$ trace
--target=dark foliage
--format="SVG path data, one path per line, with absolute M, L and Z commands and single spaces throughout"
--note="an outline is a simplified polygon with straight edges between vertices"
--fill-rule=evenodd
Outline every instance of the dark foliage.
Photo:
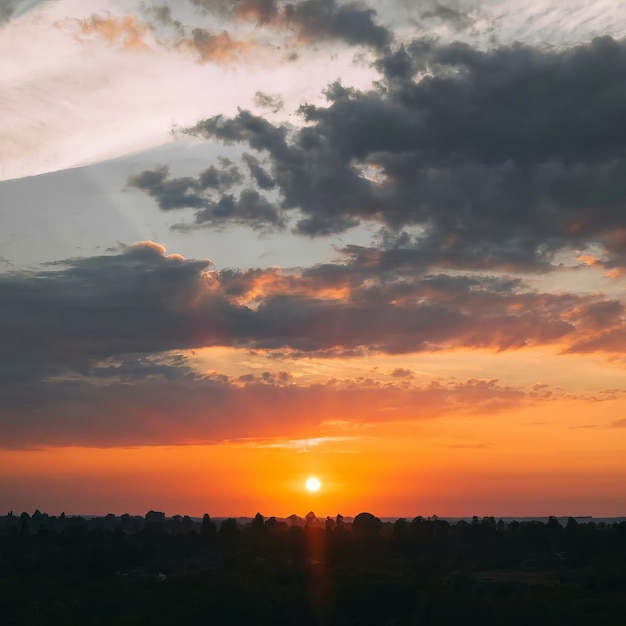
M 250 524 L 242 525 L 232 518 L 217 525 L 206 515 L 200 522 L 179 515 L 156 523 L 125 515 L 93 519 L 50 517 L 37 511 L 32 515 L 0 517 L 0 614 L 4 625 L 54 625 L 285 624 L 426 625 L 433 624 L 497 625 L 547 624 L 571 626 L 597 624 L 618 626 L 626 623 L 626 523 L 606 524 L 582 523 L 572 519 L 562 526 L 556 518 L 543 522 L 504 522 L 489 518 L 451 524 L 435 517 L 384 523 L 370 513 L 361 513 L 351 524 L 340 518 L 294 525 L 258 514 Z

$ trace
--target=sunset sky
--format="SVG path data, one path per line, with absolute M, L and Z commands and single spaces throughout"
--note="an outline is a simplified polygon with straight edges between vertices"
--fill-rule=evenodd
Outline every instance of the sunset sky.
M 0 513 L 41 510 L 53 514 L 143 514 L 151 508 L 173 514 L 228 516 L 374 513 L 380 516 L 463 516 L 626 515 L 626 2 L 615 0 L 366 0 L 0 0 Z M 323 483 L 316 494 L 304 489 L 310 475 Z

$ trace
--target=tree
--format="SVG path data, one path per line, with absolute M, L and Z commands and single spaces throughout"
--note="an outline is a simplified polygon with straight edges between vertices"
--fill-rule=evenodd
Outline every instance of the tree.
M 201 527 L 201 535 L 206 538 L 212 538 L 217 534 L 217 529 L 215 524 L 206 512 L 203 516 Z
M 253 534 L 260 535 L 265 532 L 265 518 L 261 513 L 257 513 L 252 521 L 250 529 Z
M 362 512 L 355 517 L 353 524 L 354 531 L 356 535 L 365 538 L 372 538 L 379 535 L 383 527 L 382 521 L 377 517 L 367 512 Z
M 30 521 L 30 517 L 28 513 L 24 512 L 20 515 L 20 532 L 24 534 L 28 534 L 29 532 L 29 527 L 28 522 Z

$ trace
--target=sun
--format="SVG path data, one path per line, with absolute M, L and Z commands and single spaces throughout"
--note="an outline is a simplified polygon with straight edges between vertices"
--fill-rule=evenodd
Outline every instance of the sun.
M 320 489 L 321 485 L 321 483 L 319 479 L 315 477 L 311 477 L 307 479 L 306 484 L 306 489 L 310 492 L 316 492 Z

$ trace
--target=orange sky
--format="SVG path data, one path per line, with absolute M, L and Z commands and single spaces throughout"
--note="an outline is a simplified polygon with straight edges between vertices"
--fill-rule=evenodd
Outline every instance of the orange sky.
M 211 445 L 165 446 L 102 449 L 76 447 L 4 452 L 0 458 L 3 479 L 2 496 L 17 509 L 93 514 L 122 513 L 142 514 L 153 507 L 169 514 L 254 515 L 258 510 L 267 515 L 305 514 L 310 508 L 319 515 L 353 515 L 365 509 L 384 516 L 551 515 L 621 516 L 626 502 L 622 486 L 626 471 L 623 449 L 623 429 L 610 427 L 626 407 L 623 398 L 601 402 L 563 399 L 540 406 L 502 411 L 496 415 L 429 418 L 415 422 L 378 423 L 366 428 L 346 430 L 344 426 L 322 439 L 241 441 Z M 303 484 L 308 476 L 316 476 L 323 482 L 319 494 L 307 493 Z

